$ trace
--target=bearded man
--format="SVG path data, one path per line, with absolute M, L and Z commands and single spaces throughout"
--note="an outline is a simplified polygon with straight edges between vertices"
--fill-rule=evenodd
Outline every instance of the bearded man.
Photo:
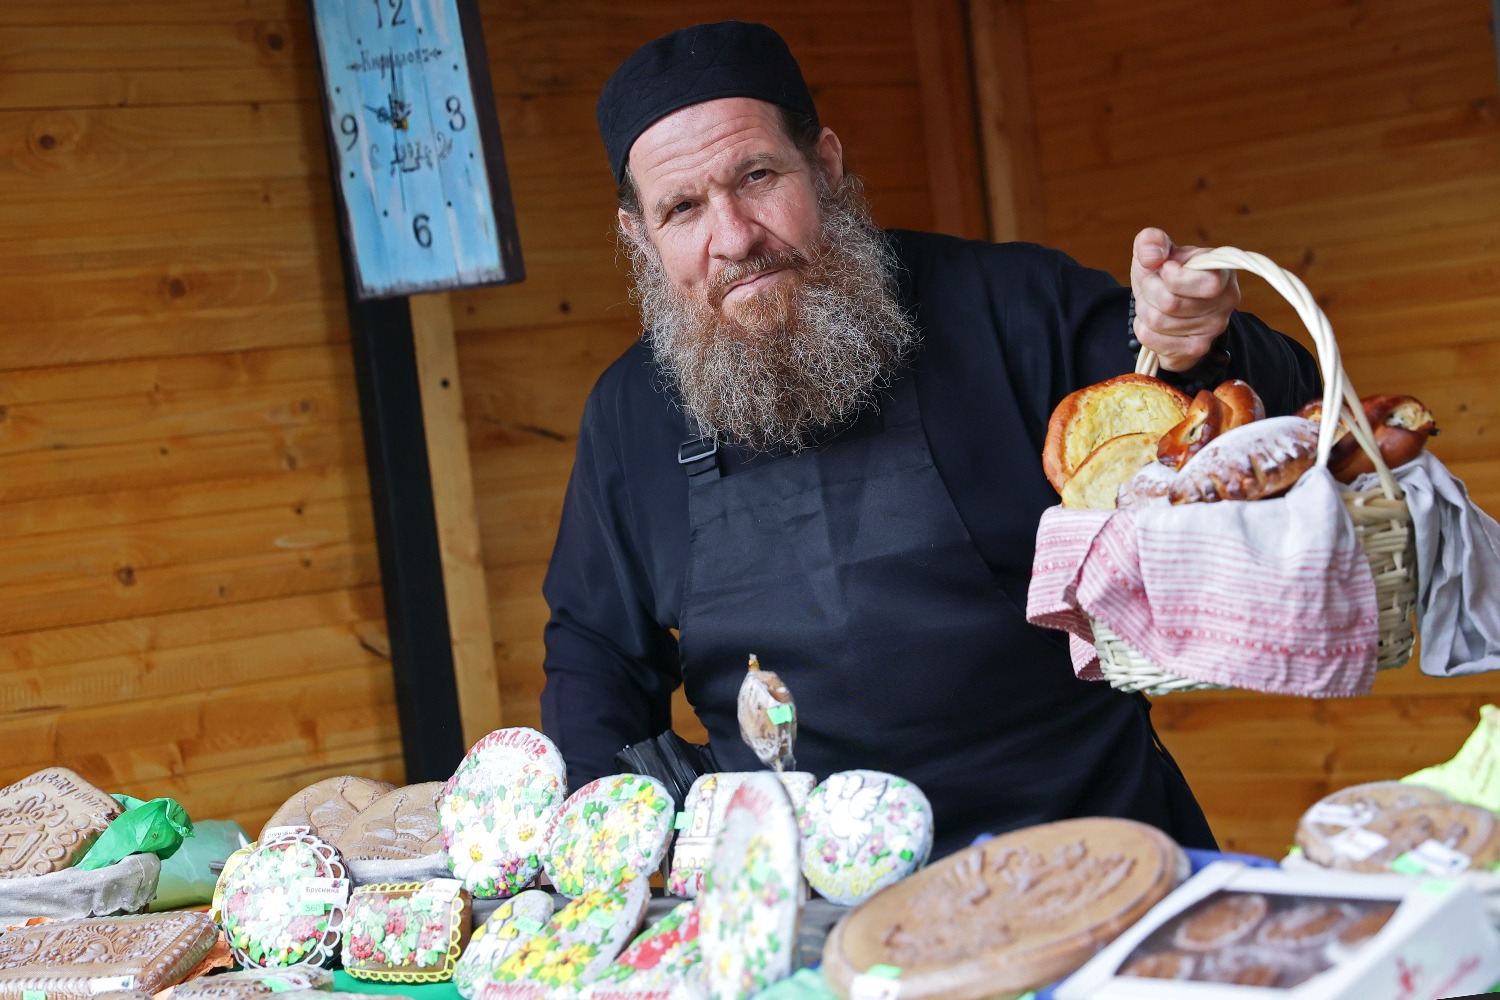
M 713 762 L 724 771 L 760 766 L 737 736 L 736 696 L 750 652 L 786 682 L 798 705 L 797 764 L 819 776 L 856 767 L 893 772 L 914 781 L 933 802 L 938 855 L 980 834 L 1078 815 L 1122 815 L 1155 824 L 1189 846 L 1213 846 L 1212 834 L 1185 781 L 1152 732 L 1146 700 L 1074 677 L 1064 634 L 1030 626 L 1023 617 L 1038 517 L 1058 501 L 1039 462 L 1049 412 L 1072 389 L 1131 370 L 1140 343 L 1160 353 L 1167 378 L 1187 387 L 1237 376 L 1258 387 L 1271 413 L 1286 413 L 1317 393 L 1317 370 L 1306 351 L 1241 312 L 1232 275 L 1180 267 L 1193 252 L 1148 229 L 1135 240 L 1131 290 L 1057 252 L 1026 244 L 999 245 L 875 228 L 835 133 L 822 126 L 798 66 L 781 38 L 765 25 L 726 22 L 681 30 L 642 47 L 608 81 L 598 102 L 598 118 L 619 190 L 619 242 L 629 259 L 644 336 L 601 376 L 586 405 L 558 539 L 543 591 L 550 605 L 542 720 L 569 763 L 570 787 L 617 770 L 616 752 L 671 728 L 671 694 L 680 683 L 709 734 Z

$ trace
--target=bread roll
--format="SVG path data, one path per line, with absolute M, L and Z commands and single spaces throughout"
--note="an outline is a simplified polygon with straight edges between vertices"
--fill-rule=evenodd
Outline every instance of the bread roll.
M 1361 402 L 1382 457 L 1388 467 L 1393 469 L 1412 461 L 1424 448 L 1428 438 L 1437 432 L 1434 415 L 1417 399 L 1409 395 L 1384 394 L 1364 397 Z M 1338 428 L 1338 436 L 1330 452 L 1328 466 L 1330 472 L 1339 482 L 1350 483 L 1361 474 L 1376 471 L 1368 455 L 1353 436 L 1348 433 L 1347 417 L 1341 416 Z M 1317 423 L 1322 417 L 1322 400 L 1314 400 L 1298 410 L 1298 414 Z
M 1145 375 L 1126 374 L 1075 391 L 1061 401 L 1051 414 L 1043 452 L 1043 470 L 1058 493 L 1077 469 L 1100 445 L 1114 437 L 1137 433 L 1151 433 L 1153 440 L 1182 420 L 1191 401 L 1186 394 L 1162 381 Z
M 1220 431 L 1227 431 L 1264 418 L 1266 414 L 1263 402 L 1253 388 L 1240 379 L 1231 379 L 1222 383 L 1213 390 L 1213 395 L 1222 402 L 1224 407 L 1224 418 Z
M 1115 506 L 1119 509 L 1139 509 L 1144 507 L 1169 505 L 1168 495 L 1171 485 L 1178 475 L 1176 471 L 1158 461 L 1153 461 L 1144 466 L 1120 487 Z
M 1212 392 L 1203 389 L 1193 400 L 1183 420 L 1165 432 L 1158 441 L 1156 457 L 1161 464 L 1172 470 L 1180 470 L 1185 463 L 1218 435 L 1222 429 L 1225 418 L 1224 403 Z
M 1292 416 L 1260 420 L 1220 435 L 1184 465 L 1170 487 L 1168 495 L 1172 504 L 1226 500 L 1257 500 L 1276 496 L 1289 490 L 1316 461 L 1318 426 L 1305 418 Z
M 1141 468 L 1156 459 L 1156 435 L 1145 432 L 1118 436 L 1103 443 L 1080 464 L 1061 492 L 1062 506 L 1074 509 L 1115 509 L 1118 490 Z

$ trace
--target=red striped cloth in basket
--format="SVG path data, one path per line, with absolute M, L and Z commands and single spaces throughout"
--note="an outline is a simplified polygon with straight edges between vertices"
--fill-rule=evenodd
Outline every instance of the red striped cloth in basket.
M 1377 616 L 1373 576 L 1332 477 L 1314 468 L 1285 497 L 1251 502 L 1203 503 L 1120 511 L 1047 510 L 1039 527 L 1026 617 L 1033 623 L 1069 631 L 1075 671 L 1087 680 L 1099 678 L 1090 616 L 1108 624 L 1136 651 L 1166 672 L 1194 680 L 1266 692 L 1315 697 L 1352 696 L 1368 693 L 1376 672 Z

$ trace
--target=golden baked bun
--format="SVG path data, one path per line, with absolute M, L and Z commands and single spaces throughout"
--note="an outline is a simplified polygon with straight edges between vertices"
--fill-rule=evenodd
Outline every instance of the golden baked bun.
M 1154 442 L 1163 433 L 1181 421 L 1192 401 L 1186 394 L 1160 380 L 1144 375 L 1126 374 L 1085 387 L 1070 394 L 1060 402 L 1051 415 L 1042 455 L 1044 472 L 1059 494 L 1078 467 L 1103 443 L 1118 436 L 1139 433 L 1150 433 Z
M 1119 488 L 1115 504 L 1116 509 L 1139 509 L 1145 507 L 1170 505 L 1168 497 L 1171 485 L 1178 473 L 1159 461 L 1146 464 Z
M 1382 394 L 1362 398 L 1361 403 L 1375 436 L 1376 443 L 1387 466 L 1393 469 L 1412 461 L 1424 448 L 1429 437 L 1437 433 L 1434 416 L 1417 398 L 1408 395 Z M 1345 418 L 1341 417 L 1338 427 L 1338 436 L 1330 452 L 1328 468 L 1337 480 L 1344 483 L 1351 483 L 1358 475 L 1375 471 L 1372 461 L 1348 430 Z M 1317 422 L 1321 419 L 1322 401 L 1316 400 L 1305 405 L 1297 414 Z
M 1224 417 L 1220 431 L 1227 431 L 1264 418 L 1266 414 L 1263 402 L 1253 388 L 1247 383 L 1238 379 L 1229 379 L 1217 386 L 1212 393 L 1224 404 Z
M 1225 419 L 1225 405 L 1215 394 L 1207 390 L 1199 392 L 1190 405 L 1183 420 L 1162 434 L 1157 445 L 1157 458 L 1161 464 L 1172 470 L 1180 470 L 1182 466 L 1221 432 Z
M 1106 441 L 1097 448 L 1080 464 L 1061 490 L 1062 506 L 1074 509 L 1115 509 L 1117 493 L 1141 468 L 1156 459 L 1156 435 L 1148 432 L 1119 435 Z
M 1289 490 L 1316 461 L 1318 425 L 1302 417 L 1291 416 L 1260 420 L 1221 434 L 1183 466 L 1170 486 L 1169 497 L 1172 504 L 1226 500 L 1256 500 L 1277 496 Z

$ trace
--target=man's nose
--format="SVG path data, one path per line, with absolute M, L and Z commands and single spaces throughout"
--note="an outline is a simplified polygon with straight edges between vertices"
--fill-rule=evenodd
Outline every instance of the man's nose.
M 767 234 L 754 215 L 745 205 L 735 198 L 728 198 L 715 205 L 709 251 L 712 257 L 734 261 L 744 260 L 753 255 L 764 242 Z

